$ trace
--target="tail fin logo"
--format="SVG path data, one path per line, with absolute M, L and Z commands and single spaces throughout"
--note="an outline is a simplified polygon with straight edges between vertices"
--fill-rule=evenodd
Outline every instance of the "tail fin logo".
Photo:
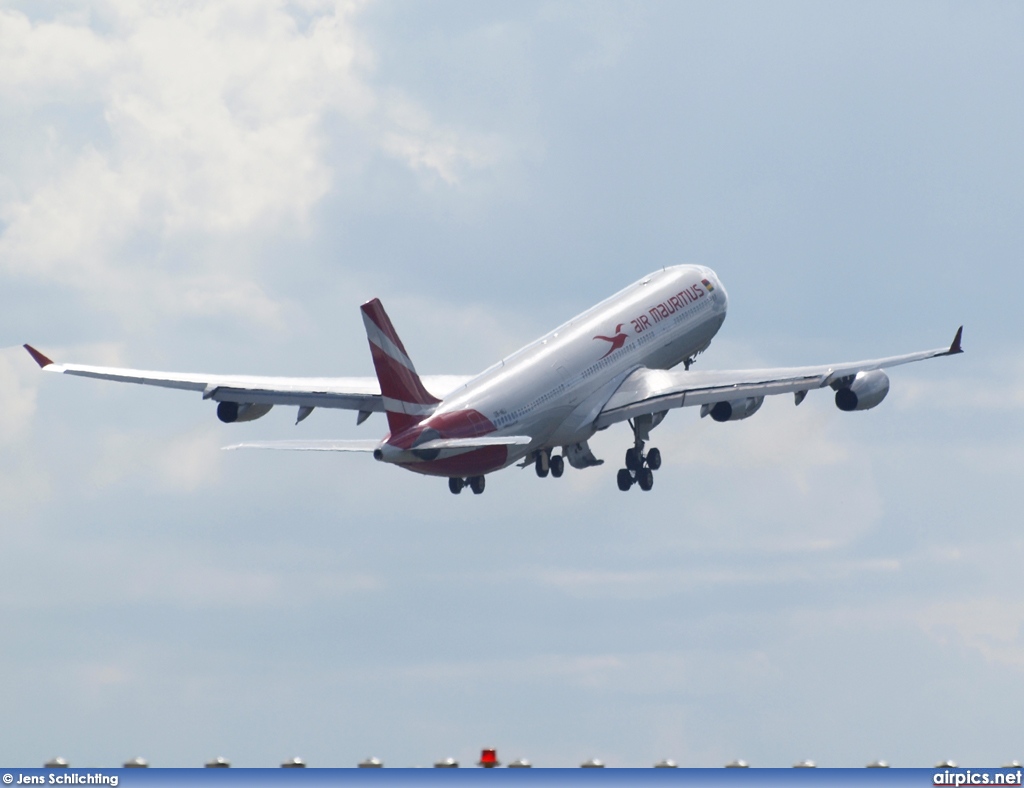
M 601 358 L 603 359 L 622 347 L 628 338 L 628 335 L 621 333 L 622 328 L 624 324 L 621 323 L 616 326 L 614 335 L 610 337 L 599 335 L 592 338 L 596 340 L 599 339 L 610 343 L 612 345 L 605 354 Z
M 361 309 L 374 365 L 381 391 L 384 408 L 392 434 L 397 435 L 417 424 L 432 413 L 440 401 L 425 389 L 405 348 L 383 306 L 377 298 L 362 305 Z

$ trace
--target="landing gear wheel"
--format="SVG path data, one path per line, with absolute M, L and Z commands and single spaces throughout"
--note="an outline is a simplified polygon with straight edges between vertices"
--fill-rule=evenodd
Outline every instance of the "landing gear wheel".
M 649 491 L 653 488 L 654 478 L 653 471 L 649 468 L 644 468 L 639 471 L 637 481 L 642 491 Z
M 468 481 L 471 489 L 473 493 L 478 495 L 484 492 L 485 486 L 485 477 L 481 475 L 479 476 L 471 477 Z
M 450 492 L 454 494 L 460 494 L 464 486 L 464 482 L 462 478 L 454 477 L 450 477 L 448 481 Z
M 549 471 L 549 461 L 547 456 L 543 451 L 537 454 L 535 465 L 536 472 L 538 477 L 543 478 L 547 476 Z
M 626 469 L 630 471 L 638 471 L 643 465 L 643 455 L 641 450 L 637 448 L 632 448 L 627 450 L 625 457 L 625 461 Z
M 617 480 L 618 488 L 622 491 L 628 491 L 631 487 L 634 481 L 632 474 L 628 469 L 619 469 L 617 476 Z
M 660 451 L 656 448 L 652 448 L 647 452 L 646 461 L 649 468 L 654 471 L 658 470 L 661 466 L 662 462 Z
M 563 457 L 559 455 L 555 455 L 550 458 L 550 470 L 551 474 L 554 478 L 558 478 L 562 476 L 564 471 L 564 461 Z

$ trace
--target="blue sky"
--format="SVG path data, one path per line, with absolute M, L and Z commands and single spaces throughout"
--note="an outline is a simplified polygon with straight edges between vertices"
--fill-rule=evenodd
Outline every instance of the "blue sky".
M 1023 757 L 1015 727 L 1024 698 L 1024 543 L 1019 526 L 1024 345 L 1017 302 L 1022 288 L 1024 10 L 1014 3 L 522 3 L 278 2 L 130 3 L 0 3 L 0 623 L 7 637 L 0 658 L 0 760 L 33 765 L 61 753 L 74 764 L 114 764 L 141 753 L 155 765 L 190 766 L 222 753 L 239 765 L 268 766 L 298 754 L 314 765 L 350 766 L 372 753 L 391 765 L 425 765 L 449 754 L 471 763 L 485 745 L 553 767 L 599 757 L 612 766 L 647 765 L 667 756 L 690 766 L 716 766 L 738 757 L 766 767 L 812 758 L 822 765 L 992 763 Z M 894 370 L 889 398 L 871 413 L 841 414 L 826 395 L 770 400 L 752 420 L 722 425 L 675 411 L 654 434 L 666 460 L 651 494 L 620 494 L 613 481 L 629 431 L 613 427 L 591 443 L 607 464 L 554 481 L 512 468 L 490 478 L 484 497 L 450 496 L 444 484 L 353 457 L 221 453 L 218 447 L 249 438 L 378 436 L 384 420 L 320 411 L 298 426 L 283 408 L 254 423 L 222 426 L 199 397 L 42 375 L 19 345 L 27 340 L 57 359 L 169 369 L 272 374 L 373 374 L 357 305 L 381 296 L 421 372 L 472 373 L 651 270 L 684 261 L 712 266 L 730 291 L 730 317 L 699 365 L 706 368 L 838 361 L 943 346 L 964 322 L 966 355 Z

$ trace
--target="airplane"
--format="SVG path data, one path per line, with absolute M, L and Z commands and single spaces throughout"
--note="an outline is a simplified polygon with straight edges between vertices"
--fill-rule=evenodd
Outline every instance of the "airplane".
M 371 453 L 376 460 L 423 474 L 447 478 L 450 491 L 458 495 L 467 485 L 476 495 L 484 492 L 486 475 L 516 463 L 525 468 L 533 465 L 539 477 L 562 477 L 566 462 L 576 470 L 601 465 L 587 443 L 596 432 L 626 420 L 634 437 L 616 477 L 619 490 L 651 490 L 662 459 L 658 448 L 647 448 L 651 430 L 660 424 L 670 409 L 693 406 L 717 422 L 740 421 L 756 413 L 766 396 L 791 393 L 798 406 L 811 390 L 830 388 L 841 411 L 864 411 L 878 406 L 890 390 L 885 368 L 961 352 L 962 325 L 949 347 L 870 360 L 814 366 L 726 371 L 691 371 L 697 356 L 706 350 L 725 320 L 729 296 L 715 272 L 705 266 L 677 265 L 651 273 L 474 376 L 419 376 L 381 301 L 373 299 L 360 306 L 377 378 L 304 378 L 176 373 L 56 363 L 28 344 L 24 346 L 43 370 L 85 377 L 195 391 L 217 403 L 217 417 L 226 424 L 260 419 L 276 405 L 298 407 L 296 425 L 318 408 L 356 410 L 359 425 L 375 412 L 385 413 L 389 431 L 383 438 L 366 440 L 294 440 L 243 443 L 225 447 Z

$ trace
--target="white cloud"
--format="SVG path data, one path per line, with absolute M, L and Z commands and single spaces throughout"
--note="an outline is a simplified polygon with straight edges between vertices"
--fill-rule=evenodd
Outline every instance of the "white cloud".
M 700 489 L 692 490 L 680 515 L 688 522 L 684 532 L 700 544 L 730 544 L 737 549 L 780 551 L 829 550 L 846 544 L 873 528 L 883 513 L 882 498 L 877 486 L 871 453 L 859 447 L 853 434 L 836 414 L 808 403 L 795 410 L 789 397 L 776 397 L 766 401 L 760 411 L 746 421 L 722 423 L 697 418 L 693 408 L 672 413 L 653 435 L 651 444 L 661 448 L 664 465 L 659 474 L 666 482 L 671 473 L 685 480 L 699 480 Z M 685 418 L 690 422 L 684 426 L 675 421 Z
M 988 661 L 1018 669 L 1024 669 L 1024 603 L 994 596 L 973 598 L 955 602 L 932 606 L 919 615 L 918 624 L 941 645 L 965 647 L 978 652 Z
M 28 361 L 28 357 L 22 347 L 0 349 L 0 431 L 0 446 L 13 443 L 29 433 L 35 411 L 39 372 L 38 367 Z
M 818 583 L 868 574 L 876 576 L 900 571 L 900 560 L 890 558 L 865 560 L 823 560 L 791 562 L 783 561 L 753 568 L 723 566 L 703 568 L 687 567 L 671 571 L 657 571 L 546 569 L 538 571 L 534 577 L 540 584 L 554 587 L 573 597 L 592 599 L 654 599 L 697 589 L 716 587 L 767 587 L 775 584 L 799 582 Z
M 23 13 L 0 9 L 0 97 L 6 102 L 33 104 L 58 100 L 78 103 L 98 97 L 99 79 L 110 70 L 115 54 L 103 39 L 87 27 L 63 21 L 45 22 L 33 24 Z
M 362 3 L 346 2 L 291 5 L 275 1 L 223 0 L 180 4 L 108 2 L 103 8 L 104 30 L 94 30 L 81 18 L 35 22 L 13 10 L 0 13 L 0 96 L 22 120 L 30 139 L 18 141 L 47 172 L 21 173 L 1 191 L 0 269 L 17 276 L 75 288 L 104 310 L 138 321 L 164 314 L 228 314 L 280 326 L 279 306 L 254 282 L 258 239 L 307 232 L 312 208 L 334 188 L 344 188 L 327 162 L 331 158 L 349 176 L 375 154 L 393 157 L 452 186 L 466 169 L 485 166 L 489 157 L 465 133 L 437 124 L 423 108 L 394 90 L 376 90 L 367 79 L 374 57 L 360 36 L 356 21 Z M 74 108 L 69 120 L 41 128 L 31 115 L 54 101 Z M 74 145 L 81 113 L 103 118 L 99 128 Z M 332 151 L 327 126 L 342 123 L 346 148 Z
M 890 395 L 894 406 L 902 410 L 931 410 L 960 411 L 968 409 L 983 409 L 989 412 L 1024 411 L 1024 357 L 1019 352 L 987 359 L 983 364 L 982 377 L 950 374 L 942 375 L 941 382 L 918 377 L 901 380 L 898 386 L 894 386 Z

